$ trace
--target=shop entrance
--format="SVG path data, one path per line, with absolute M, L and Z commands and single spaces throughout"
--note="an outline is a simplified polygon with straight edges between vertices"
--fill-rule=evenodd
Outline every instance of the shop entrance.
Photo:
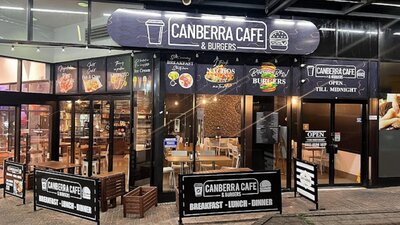
M 363 183 L 363 172 L 367 170 L 362 167 L 367 150 L 364 133 L 365 127 L 366 103 L 346 102 L 341 103 L 333 102 L 323 102 L 303 101 L 301 109 L 302 123 L 301 127 L 302 131 L 300 154 L 303 160 L 308 161 L 317 165 L 319 174 L 318 183 L 322 185 L 359 184 Z

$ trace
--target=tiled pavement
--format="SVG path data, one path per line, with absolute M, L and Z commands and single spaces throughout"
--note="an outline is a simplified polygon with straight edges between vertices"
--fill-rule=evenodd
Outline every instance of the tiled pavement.
M 392 187 L 388 188 L 366 189 L 333 189 L 320 191 L 320 199 L 321 207 L 326 209 L 315 212 L 308 211 L 313 208 L 313 204 L 301 198 L 293 198 L 293 193 L 284 193 L 283 198 L 283 215 L 272 213 L 257 213 L 213 216 L 193 218 L 184 218 L 184 224 L 193 224 L 206 225 L 217 224 L 242 225 L 253 224 L 282 225 L 286 224 L 295 225 L 322 225 L 345 224 L 353 225 L 360 224 L 400 224 L 400 187 Z M 44 209 L 33 212 L 32 194 L 28 192 L 27 205 L 22 205 L 22 201 L 13 197 L 0 198 L 0 224 L 55 225 L 62 224 L 90 225 L 95 223 L 71 216 Z M 162 203 L 157 208 L 153 208 L 145 214 L 145 218 L 141 219 L 134 215 L 130 215 L 123 219 L 122 206 L 120 205 L 113 209 L 109 209 L 107 213 L 101 213 L 101 224 L 133 224 L 154 225 L 158 224 L 167 225 L 178 225 L 178 213 L 174 203 Z

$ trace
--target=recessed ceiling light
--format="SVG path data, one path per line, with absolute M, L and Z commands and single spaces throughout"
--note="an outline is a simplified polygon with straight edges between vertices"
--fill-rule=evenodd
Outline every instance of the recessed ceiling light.
M 81 7 L 87 8 L 88 7 L 88 3 L 84 1 L 82 2 L 78 2 L 78 5 Z
M 37 21 L 38 19 L 34 17 L 33 16 L 33 21 Z

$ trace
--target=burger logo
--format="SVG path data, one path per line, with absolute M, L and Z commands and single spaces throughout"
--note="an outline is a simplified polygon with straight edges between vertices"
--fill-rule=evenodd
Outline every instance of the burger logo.
M 276 67 L 274 64 L 270 63 L 263 63 L 261 67 L 261 73 L 262 83 L 260 83 L 260 90 L 263 92 L 273 92 L 275 91 L 277 86 L 275 76 Z
M 289 42 L 289 37 L 287 33 L 285 31 L 281 30 L 275 30 L 270 34 L 269 39 L 270 48 L 271 50 L 282 51 L 286 51 L 288 48 Z

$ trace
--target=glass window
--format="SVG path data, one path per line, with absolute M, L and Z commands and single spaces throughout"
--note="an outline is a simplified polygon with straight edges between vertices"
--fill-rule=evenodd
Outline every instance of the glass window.
M 21 40 L 27 40 L 27 22 L 26 18 L 27 4 L 27 0 L 0 0 L 0 39 Z
M 60 144 L 59 153 L 59 157 L 60 161 L 69 162 L 71 162 L 71 153 L 72 155 L 71 148 L 71 143 L 72 121 L 72 113 L 71 115 L 72 109 L 72 101 L 61 101 L 60 104 L 60 139 L 59 146 Z
M 338 57 L 343 57 L 366 58 L 377 58 L 378 54 L 378 28 L 377 23 L 371 22 L 359 21 L 343 20 L 339 20 L 338 25 Z
M 0 91 L 18 91 L 17 87 L 18 73 L 18 60 L 9 58 L 0 57 L 0 66 L 1 70 L 0 75 Z
M 1 106 L 0 109 L 0 160 L 1 164 L 5 159 L 13 158 L 14 154 L 14 145 L 15 123 L 15 107 L 9 106 Z M 0 184 L 4 183 L 3 177 L 4 173 L 3 174 L 3 169 L 1 166 L 0 171 Z
M 106 27 L 108 19 L 113 12 L 119 8 L 132 9 L 144 9 L 143 4 L 135 4 L 113 3 L 96 2 L 92 2 L 91 21 L 91 44 L 99 45 L 116 46 L 120 46 L 112 40 L 108 34 Z
M 380 57 L 383 59 L 389 59 L 396 60 L 400 59 L 400 55 L 398 53 L 400 50 L 400 23 L 394 23 L 393 21 L 389 21 L 388 23 L 381 22 L 380 27 Z
M 109 145 L 108 147 L 109 139 L 110 117 L 110 101 L 93 101 L 94 112 L 93 119 L 93 161 L 97 169 L 93 171 L 93 174 L 98 173 L 103 173 L 108 171 L 108 155 Z
M 69 0 L 50 1 L 46 0 L 34 0 L 34 7 L 32 8 L 33 16 L 33 23 L 34 27 L 33 34 L 34 41 L 60 42 L 63 43 L 86 43 L 86 34 L 88 11 L 88 6 L 87 1 Z
M 51 68 L 49 64 L 23 60 L 22 63 L 22 92 L 41 93 L 51 93 L 50 69 Z
M 22 105 L 21 108 L 21 162 L 29 164 L 30 163 L 34 164 L 44 162 L 48 160 L 50 155 L 49 146 L 50 148 L 50 134 L 49 130 L 50 126 L 50 115 L 51 107 L 44 105 Z

